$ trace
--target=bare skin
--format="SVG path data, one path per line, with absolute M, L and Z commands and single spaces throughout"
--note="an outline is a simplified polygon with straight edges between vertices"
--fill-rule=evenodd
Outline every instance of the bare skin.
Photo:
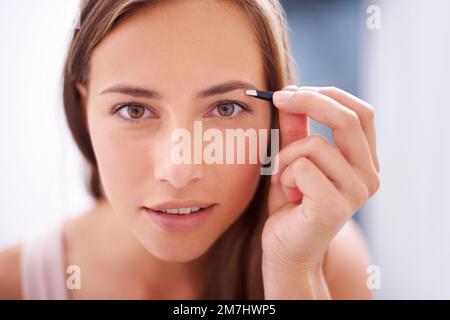
M 223 130 L 227 128 L 269 128 L 269 110 L 265 102 L 246 96 L 239 90 L 206 99 L 196 98 L 196 93 L 206 87 L 228 80 L 242 80 L 266 90 L 261 55 L 248 22 L 228 7 L 211 1 L 176 1 L 138 12 L 122 23 L 98 45 L 93 54 L 89 86 L 77 85 L 87 112 L 89 129 L 108 200 L 99 202 L 92 210 L 67 222 L 64 229 L 66 265 L 75 264 L 82 269 L 82 289 L 69 292 L 72 299 L 110 298 L 161 299 L 194 299 L 199 297 L 203 272 L 207 267 L 204 263 L 204 253 L 240 215 L 251 200 L 260 177 L 258 165 L 232 166 L 176 166 L 167 161 L 170 150 L 166 142 L 172 130 L 179 127 L 188 127 L 196 120 L 202 120 L 205 125 Z M 281 91 L 295 91 L 295 98 L 285 103 L 273 102 L 280 112 L 282 150 L 280 154 L 281 171 L 272 181 L 269 203 L 270 217 L 266 223 L 263 238 L 264 258 L 262 262 L 266 298 L 296 299 L 307 298 L 364 299 L 372 297 L 366 285 L 368 256 L 361 233 L 351 220 L 351 216 L 378 188 L 373 119 L 366 103 L 330 88 L 303 89 L 291 85 Z M 142 208 L 168 199 L 189 198 L 194 196 L 217 204 L 217 213 L 201 227 L 187 235 L 164 234 L 142 214 Z M 0 298 L 20 298 L 19 245 L 0 252 Z M 149 117 L 138 124 L 131 124 L 111 115 L 111 107 L 130 100 L 152 106 L 154 117 Z M 243 112 L 231 120 L 210 112 L 209 106 L 219 98 L 243 101 L 253 108 L 251 115 Z M 160 99 L 127 96 L 122 93 L 101 94 L 106 89 L 122 83 L 153 88 L 162 94 Z M 309 137 L 308 116 L 332 127 L 339 153 L 321 140 Z
M 69 290 L 70 299 L 195 299 L 198 295 L 199 282 L 193 281 L 191 277 L 186 277 L 182 280 L 170 276 L 162 282 L 156 269 L 146 270 L 130 260 L 128 265 L 124 267 L 124 254 L 117 254 L 121 249 L 128 249 L 129 246 L 116 246 L 114 253 L 108 249 L 110 239 L 116 239 L 123 231 L 121 225 L 113 226 L 107 216 L 115 213 L 108 212 L 108 205 L 101 204 L 88 212 L 67 222 L 64 231 L 64 239 L 66 250 L 66 265 L 76 262 L 82 265 L 82 290 Z M 333 299 L 372 299 L 372 294 L 365 285 L 366 278 L 365 267 L 370 261 L 359 229 L 355 223 L 350 222 L 334 239 L 330 248 L 327 264 L 324 268 L 329 289 Z M 19 265 L 20 245 L 15 245 L 0 252 L 0 299 L 22 299 Z M 109 227 L 101 226 L 104 221 L 110 223 Z M 117 234 L 111 231 L 115 229 Z M 115 241 L 116 245 L 121 242 Z

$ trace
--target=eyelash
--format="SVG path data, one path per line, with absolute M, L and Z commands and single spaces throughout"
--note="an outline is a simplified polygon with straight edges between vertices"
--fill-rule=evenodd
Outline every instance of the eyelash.
M 218 115 L 219 118 L 226 120 L 234 120 L 242 115 L 243 112 L 250 113 L 253 111 L 246 105 L 242 103 L 232 100 L 222 100 L 217 102 L 216 102 L 212 108 L 208 113 L 212 112 L 214 110 L 218 107 L 224 104 L 231 104 L 236 105 L 242 110 L 240 111 L 239 111 L 237 115 L 231 116 L 222 116 Z
M 148 111 L 149 112 L 153 114 L 157 114 L 149 107 L 144 104 L 136 102 L 130 102 L 128 103 L 124 103 L 114 106 L 111 111 L 111 114 L 118 117 L 121 120 L 131 124 L 137 124 L 147 119 L 144 116 L 138 119 L 132 119 L 126 118 L 120 115 L 120 111 L 125 108 L 135 106 L 139 107 L 143 107 L 145 109 L 144 114 Z M 155 117 L 155 119 L 156 119 L 160 117 Z
M 124 103 L 114 106 L 111 111 L 112 115 L 119 117 L 119 119 L 128 122 L 126 123 L 136 124 L 147 119 L 146 117 L 142 117 L 138 119 L 133 119 L 125 118 L 120 115 L 120 111 L 128 107 L 136 106 L 145 108 L 144 112 L 148 111 L 154 114 L 156 113 L 151 110 L 151 108 L 141 103 L 134 102 Z M 217 116 L 220 118 L 226 120 L 234 120 L 240 116 L 244 112 L 251 113 L 252 111 L 248 106 L 242 103 L 232 100 L 222 100 L 215 103 L 211 110 L 208 113 L 212 112 L 218 107 L 224 104 L 230 104 L 237 105 L 241 110 L 237 115 L 231 116 Z M 156 117 L 152 119 L 157 119 L 160 117 Z

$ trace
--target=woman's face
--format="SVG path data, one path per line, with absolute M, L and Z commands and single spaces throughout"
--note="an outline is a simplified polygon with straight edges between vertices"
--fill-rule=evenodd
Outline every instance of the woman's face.
M 114 211 L 123 217 L 133 232 L 148 251 L 160 258 L 169 261 L 189 261 L 201 256 L 228 227 L 243 213 L 253 196 L 260 178 L 260 167 L 259 163 L 248 164 L 175 164 L 171 155 L 176 143 L 171 141 L 172 131 L 182 128 L 187 129 L 194 139 L 194 121 L 201 121 L 203 132 L 213 127 L 223 134 L 225 155 L 226 129 L 268 129 L 270 125 L 270 106 L 268 102 L 244 95 L 244 87 L 232 86 L 225 90 L 211 90 L 205 95 L 205 90 L 224 83 L 239 81 L 248 83 L 262 90 L 266 89 L 261 52 L 258 46 L 249 22 L 233 7 L 223 1 L 170 1 L 140 10 L 119 24 L 95 49 L 91 61 L 90 80 L 86 98 L 88 126 L 106 196 Z M 166 222 L 163 226 L 154 220 L 155 214 L 144 208 L 156 208 L 165 201 L 192 201 L 168 206 L 195 207 L 197 202 L 204 206 L 211 205 L 203 223 L 196 225 L 194 216 L 202 212 L 191 213 L 189 218 L 194 226 L 171 224 L 172 219 L 187 218 L 160 213 Z M 244 152 L 248 154 L 249 143 L 247 139 Z M 212 143 L 203 141 L 203 146 Z M 192 153 L 195 143 L 192 139 Z

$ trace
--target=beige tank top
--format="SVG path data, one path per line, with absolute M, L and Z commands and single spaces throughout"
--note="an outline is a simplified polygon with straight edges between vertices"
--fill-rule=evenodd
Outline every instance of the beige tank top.
M 22 247 L 20 264 L 21 272 L 21 287 L 23 300 L 67 300 L 69 297 L 66 285 L 66 280 L 64 256 L 64 248 L 63 227 L 64 223 L 60 223 L 48 231 L 39 236 L 25 240 Z

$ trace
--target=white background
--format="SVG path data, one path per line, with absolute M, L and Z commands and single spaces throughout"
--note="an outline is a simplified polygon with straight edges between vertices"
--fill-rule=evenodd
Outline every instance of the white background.
M 0 163 L 0 248 L 48 228 L 68 215 L 76 214 L 87 207 L 90 201 L 83 188 L 83 168 L 80 155 L 72 140 L 64 118 L 61 93 L 63 65 L 72 26 L 78 7 L 78 1 L 47 0 L 43 1 L 25 0 L 0 0 L 0 39 L 1 43 L 0 58 L 0 148 L 1 152 Z
M 382 187 L 369 204 L 365 220 L 376 263 L 381 266 L 382 286 L 378 296 L 384 298 L 450 298 L 450 183 L 450 135 L 449 131 L 450 107 L 449 96 L 450 90 L 450 0 L 428 1 L 413 0 L 393 1 L 376 1 L 382 11 L 381 30 L 362 32 L 363 41 L 361 68 L 361 83 L 364 97 L 376 107 L 379 150 L 381 163 Z

